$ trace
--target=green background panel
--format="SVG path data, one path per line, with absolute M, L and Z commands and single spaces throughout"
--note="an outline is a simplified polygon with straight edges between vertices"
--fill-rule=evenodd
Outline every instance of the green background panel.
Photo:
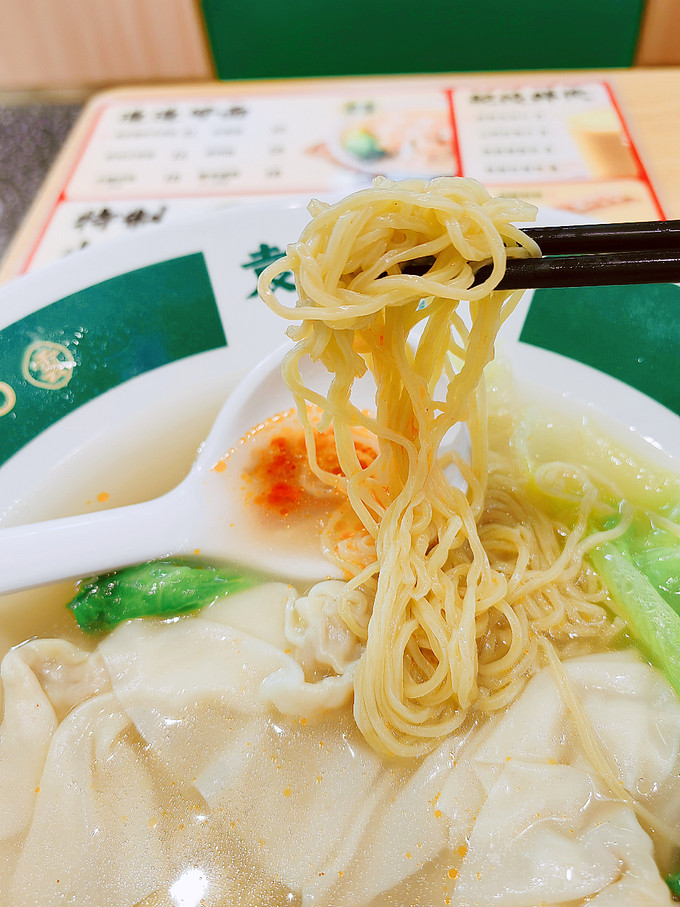
M 0 381 L 10 386 L 16 397 L 14 408 L 0 419 L 0 464 L 43 430 L 97 396 L 140 374 L 191 355 L 226 345 L 226 340 L 203 255 L 196 253 L 152 265 L 115 277 L 54 302 L 0 331 Z M 72 378 L 64 388 L 35 387 L 24 375 L 23 362 L 27 349 L 39 340 L 66 346 L 74 361 Z M 3 393 L 0 407 L 7 399 Z
M 678 352 L 680 348 L 680 288 L 672 283 L 646 286 L 581 288 L 536 290 L 520 336 L 521 341 L 561 354 L 596 368 L 640 390 L 680 415 L 680 370 L 678 364 Z
M 422 4 L 392 0 L 325 0 L 202 0 L 204 19 L 219 79 L 250 79 L 284 77 L 502 70 L 623 67 L 633 63 L 644 0 L 529 0 L 509 5 L 505 0 L 481 0 L 475 4 L 458 0 L 431 0 Z

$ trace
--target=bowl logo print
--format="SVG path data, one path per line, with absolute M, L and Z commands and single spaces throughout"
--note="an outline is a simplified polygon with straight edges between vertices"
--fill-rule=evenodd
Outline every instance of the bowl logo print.
M 0 382 L 0 417 L 5 415 L 11 412 L 16 402 L 16 395 L 12 387 L 5 382 Z
M 40 388 L 51 390 L 61 389 L 69 383 L 73 375 L 73 371 L 76 364 L 73 355 L 66 346 L 53 341 L 39 340 L 29 345 L 25 351 L 22 363 L 22 373 L 24 378 L 33 385 Z

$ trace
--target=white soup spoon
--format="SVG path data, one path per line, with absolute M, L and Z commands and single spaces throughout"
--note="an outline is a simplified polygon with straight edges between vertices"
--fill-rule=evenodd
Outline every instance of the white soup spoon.
M 324 554 L 317 526 L 291 533 L 283 522 L 248 519 L 244 509 L 241 473 L 237 457 L 226 457 L 250 431 L 279 413 L 292 410 L 293 400 L 281 376 L 281 361 L 290 344 L 273 352 L 241 381 L 222 408 L 187 477 L 171 491 L 151 501 L 81 515 L 0 529 L 0 595 L 61 580 L 89 577 L 129 565 L 171 556 L 198 557 L 206 561 L 227 562 L 291 581 L 312 582 L 341 574 Z M 374 409 L 375 386 L 369 376 L 356 383 L 352 401 L 362 409 Z M 470 440 L 466 425 L 460 424 L 446 446 L 457 450 L 466 460 L 470 460 Z M 302 378 L 314 387 L 328 377 L 323 366 L 307 361 Z M 452 480 L 465 488 L 458 470 Z

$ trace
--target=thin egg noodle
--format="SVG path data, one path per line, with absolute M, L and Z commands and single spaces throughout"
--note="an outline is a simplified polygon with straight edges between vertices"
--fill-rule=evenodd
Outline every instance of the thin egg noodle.
M 337 204 L 311 203 L 312 220 L 285 256 L 262 273 L 259 293 L 273 311 L 296 324 L 287 330 L 295 345 L 284 361 L 283 375 L 294 396 L 306 437 L 311 468 L 324 482 L 345 492 L 351 511 L 337 513 L 326 526 L 327 549 L 349 577 L 343 620 L 365 645 L 354 678 L 354 715 L 363 736 L 378 751 L 389 756 L 413 756 L 427 752 L 472 716 L 506 708 L 545 657 L 539 641 L 547 637 L 559 652 L 575 654 L 596 639 L 600 645 L 613 637 L 617 625 L 605 608 L 606 590 L 583 560 L 585 527 L 598 498 L 594 484 L 555 465 L 533 480 L 567 496 L 576 482 L 574 526 L 568 527 L 533 504 L 512 457 L 487 449 L 483 371 L 494 356 L 497 333 L 522 294 L 496 290 L 509 258 L 538 256 L 541 250 L 513 223 L 534 219 L 535 208 L 513 199 L 492 198 L 477 181 L 455 178 L 395 182 L 382 178 Z M 314 429 L 333 428 L 342 475 L 325 472 L 315 458 Z M 352 403 L 352 385 L 369 370 L 376 383 L 376 409 L 371 415 Z M 285 270 L 293 271 L 299 296 L 295 307 L 284 306 L 271 291 L 272 279 Z M 324 393 L 306 386 L 300 370 L 303 357 L 324 363 L 330 384 Z M 460 421 L 468 424 L 472 453 L 470 464 L 447 448 L 447 435 Z M 353 445 L 357 427 L 376 437 L 378 456 L 363 469 Z M 351 610 L 351 592 L 358 587 L 370 593 L 373 602 L 368 621 Z M 468 489 L 463 491 L 446 478 L 451 462 L 461 471 Z M 493 265 L 489 279 L 474 287 L 475 272 L 481 264 Z M 409 264 L 424 260 L 430 265 L 425 274 L 407 273 Z

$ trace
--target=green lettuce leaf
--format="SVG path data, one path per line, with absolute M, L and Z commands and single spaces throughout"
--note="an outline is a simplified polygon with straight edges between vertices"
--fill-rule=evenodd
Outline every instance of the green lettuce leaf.
M 640 571 L 646 576 L 659 593 L 676 611 L 680 612 L 680 539 L 667 531 L 657 528 L 653 528 L 641 537 L 633 537 L 630 541 L 630 552 L 631 558 Z
M 639 642 L 652 662 L 663 672 L 676 691 L 680 696 L 680 616 L 636 565 L 625 537 L 614 542 L 608 542 L 590 553 L 591 562 L 606 584 L 612 597 L 635 639 Z
M 666 882 L 676 900 L 680 897 L 680 873 L 675 873 L 666 877 Z
M 257 580 L 234 569 L 190 565 L 169 561 L 154 561 L 81 581 L 76 597 L 68 605 L 81 629 L 89 633 L 109 630 L 125 620 L 143 617 L 172 617 L 198 610 L 229 594 L 255 585 Z

